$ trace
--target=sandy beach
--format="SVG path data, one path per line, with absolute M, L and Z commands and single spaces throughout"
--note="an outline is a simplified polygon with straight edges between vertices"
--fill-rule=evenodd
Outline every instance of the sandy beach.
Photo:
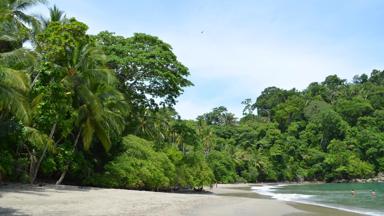
M 41 187 L 35 186 L 16 184 L 13 184 L 0 187 L 0 215 L 136 215 L 162 215 L 172 216 L 181 215 L 190 216 L 221 215 L 226 216 L 235 215 L 239 216 L 256 215 L 274 216 L 277 215 L 292 216 L 296 215 L 301 216 L 332 215 L 347 216 L 358 215 L 352 213 L 326 208 L 309 205 L 291 203 L 269 199 L 250 191 L 248 184 L 234 185 L 219 185 L 206 193 L 202 194 L 192 194 L 170 193 L 139 191 L 115 189 L 105 189 L 89 187 L 65 186 L 46 185 Z

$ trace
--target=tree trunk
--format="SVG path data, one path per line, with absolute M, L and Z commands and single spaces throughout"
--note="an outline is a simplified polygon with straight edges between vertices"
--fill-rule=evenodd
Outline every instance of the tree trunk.
M 69 166 L 71 162 L 71 160 L 69 159 L 66 164 L 62 173 L 59 179 L 57 180 L 56 185 L 60 185 L 64 179 L 66 175 L 69 168 Z M 81 128 L 77 135 L 76 139 L 73 146 L 72 153 L 72 154 L 74 153 L 78 142 L 80 137 L 81 132 Z
M 39 169 L 40 166 L 42 161 L 46 154 L 48 147 L 48 143 L 47 143 L 44 148 L 43 152 L 41 156 L 35 165 L 32 165 L 31 169 L 32 173 L 31 179 L 30 183 L 33 184 L 35 182 Z M 50 132 L 49 138 L 52 139 L 55 131 L 56 129 L 57 123 L 54 123 L 54 124 Z
M 66 165 L 63 172 L 62 173 L 60 177 L 56 183 L 56 185 L 60 185 L 64 179 L 68 170 L 69 166 L 67 165 Z
M 33 80 L 31 84 L 31 90 L 33 88 L 36 82 L 40 75 L 40 74 L 39 72 Z

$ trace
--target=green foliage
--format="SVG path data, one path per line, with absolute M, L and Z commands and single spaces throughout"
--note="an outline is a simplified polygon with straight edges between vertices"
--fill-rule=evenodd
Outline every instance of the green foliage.
M 199 116 L 198 119 L 200 121 L 206 121 L 204 122 L 208 125 L 216 125 L 220 126 L 233 125 L 236 123 L 236 118 L 234 114 L 229 112 L 228 111 L 226 107 L 222 106 L 219 107 L 215 108 L 214 108 L 212 112 Z
M 302 111 L 305 105 L 305 101 L 302 97 L 294 95 L 290 97 L 285 101 L 285 102 L 278 105 L 274 108 L 273 107 L 274 118 L 276 121 L 280 123 L 280 127 L 282 130 L 286 130 L 289 124 L 294 121 L 298 121 L 303 119 L 303 115 Z
M 23 181 L 34 180 L 36 176 L 50 180 L 55 177 L 67 175 L 67 179 L 73 183 L 110 187 L 155 190 L 174 190 L 185 188 L 201 190 L 203 186 L 218 182 L 228 183 L 237 182 L 321 180 L 334 181 L 342 179 L 368 178 L 384 171 L 384 71 L 375 70 L 369 75 L 356 75 L 351 84 L 335 75 L 327 76 L 324 81 L 312 83 L 303 91 L 281 89 L 276 87 L 267 87 L 254 102 L 250 99 L 243 101 L 243 118 L 238 120 L 226 107 L 220 106 L 194 120 L 181 120 L 173 107 L 184 88 L 193 85 L 188 79 L 189 71 L 177 58 L 170 45 L 154 36 L 139 33 L 127 38 L 105 31 L 93 37 L 87 34 L 88 27 L 74 18 L 67 19 L 62 11 L 56 7 L 50 8 L 50 18 L 39 19 L 23 12 L 42 0 L 5 0 L 0 3 L 0 176 L 6 180 Z M 34 51 L 21 47 L 26 40 L 33 42 Z
M 111 187 L 119 187 L 136 189 L 143 188 L 153 190 L 165 189 L 171 186 L 176 174 L 175 167 L 164 153 L 156 152 L 153 150 L 152 143 L 143 139 L 131 135 L 123 138 L 123 143 L 124 149 L 123 153 L 110 162 L 105 167 L 105 174 L 93 181 L 93 184 Z
M 206 161 L 202 152 L 193 151 L 184 156 L 181 165 L 180 163 L 177 170 L 177 174 L 176 181 L 178 186 L 184 187 L 201 188 L 205 185 L 213 184 L 214 176 L 212 172 Z
M 14 169 L 15 160 L 11 154 L 7 151 L 1 151 L 0 154 L 0 175 L 3 179 L 7 179 L 8 178 L 14 174 L 13 167 Z
M 351 179 L 356 178 L 369 177 L 373 175 L 374 171 L 372 165 L 366 162 L 361 161 L 357 155 L 348 149 L 348 147 L 346 143 L 342 141 L 337 140 L 333 140 L 328 147 L 329 154 L 327 155 L 324 162 L 328 171 L 325 177 L 326 180 L 329 181 L 336 179 Z
M 174 105 L 178 96 L 183 92 L 182 88 L 187 87 L 193 84 L 185 78 L 190 74 L 188 70 L 184 65 L 179 62 L 174 54 L 170 45 L 153 36 L 142 33 L 135 33 L 133 37 L 125 38 L 120 36 L 116 36 L 112 33 L 104 31 L 100 33 L 95 37 L 108 57 L 108 64 L 111 69 L 114 69 L 120 81 L 120 90 L 126 93 L 129 97 L 134 106 L 139 106 L 149 107 L 161 105 Z
M 4 67 L 0 65 L 0 112 L 8 112 L 12 114 L 22 121 L 26 123 L 30 122 L 30 116 L 29 111 L 30 107 L 27 101 L 26 95 L 29 89 L 29 80 L 25 72 L 19 71 Z
M 264 90 L 258 98 L 253 106 L 257 108 L 257 111 L 260 116 L 267 117 L 271 119 L 274 114 L 272 109 L 279 104 L 285 101 L 292 92 L 283 90 L 276 87 L 269 87 L 265 89 Z
M 235 166 L 234 162 L 228 153 L 224 152 L 214 151 L 208 155 L 207 161 L 215 176 L 215 180 L 222 183 L 233 183 L 237 180 L 237 176 L 235 172 Z
M 2 0 L 0 3 L 0 39 L 0 53 L 7 52 L 20 48 L 25 40 L 32 37 L 32 31 L 29 26 L 35 27 L 39 25 L 37 19 L 33 16 L 26 14 L 25 11 L 40 3 L 44 3 L 44 0 Z
M 24 127 L 23 130 L 23 134 L 25 138 L 25 140 L 29 142 L 31 145 L 37 149 L 41 150 L 45 148 L 45 146 L 48 146 L 48 149 L 52 151 L 54 150 L 54 141 L 46 134 L 34 128 L 28 127 Z
M 54 22 L 50 23 L 48 27 L 42 32 L 36 36 L 37 51 L 43 54 L 45 59 L 61 66 L 66 66 L 75 56 L 76 58 L 74 51 L 80 46 L 87 44 L 90 40 L 89 36 L 85 34 L 88 29 L 87 25 L 83 23 L 79 22 L 72 18 L 68 23 Z
M 354 125 L 356 124 L 359 117 L 370 115 L 373 111 L 373 109 L 369 101 L 365 100 L 361 98 L 352 98 L 354 99 L 350 100 L 343 99 L 337 102 L 336 107 L 337 112 L 341 114 L 344 118 L 350 125 Z

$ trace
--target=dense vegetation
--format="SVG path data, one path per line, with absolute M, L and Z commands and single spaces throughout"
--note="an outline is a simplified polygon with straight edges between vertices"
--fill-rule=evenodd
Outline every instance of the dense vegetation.
M 181 188 L 198 188 L 216 182 L 230 183 L 235 182 L 323 180 L 330 181 L 341 179 L 369 178 L 384 170 L 384 71 L 375 70 L 369 75 L 354 76 L 352 83 L 333 75 L 329 76 L 321 83 L 312 83 L 303 91 L 280 89 L 276 87 L 266 88 L 254 102 L 250 99 L 243 101 L 244 109 L 243 117 L 238 119 L 224 107 L 218 107 L 192 121 L 180 119 L 173 108 L 184 88 L 193 85 L 187 78 L 189 71 L 175 56 L 170 45 L 153 36 L 139 33 L 127 38 L 105 31 L 95 35 L 87 34 L 87 25 L 72 18 L 68 19 L 57 7 L 50 8 L 50 18 L 36 17 L 23 13 L 30 7 L 43 1 L 37 0 L 2 0 L 0 6 L 0 180 L 27 182 L 34 183 L 37 178 L 43 181 L 111 187 L 156 190 L 165 190 Z M 31 50 L 23 46 L 27 41 L 33 46 Z

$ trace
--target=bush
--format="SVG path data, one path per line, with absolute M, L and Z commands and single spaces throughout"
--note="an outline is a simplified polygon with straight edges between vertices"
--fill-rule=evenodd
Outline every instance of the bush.
M 177 177 L 176 181 L 179 186 L 193 188 L 201 188 L 205 185 L 213 184 L 214 180 L 214 176 L 212 171 L 209 167 L 204 157 L 203 153 L 195 151 L 193 151 L 186 154 L 180 164 L 177 168 Z
M 214 174 L 216 181 L 223 183 L 234 183 L 236 180 L 237 176 L 235 172 L 235 165 L 232 159 L 227 153 L 223 152 L 213 151 L 208 156 L 208 163 Z
M 97 174 L 90 180 L 87 181 L 93 185 L 98 186 L 133 189 L 147 189 L 152 190 L 167 189 L 174 183 L 175 175 L 175 167 L 166 155 L 165 153 L 159 152 L 155 152 L 152 147 L 153 143 L 135 136 L 131 135 L 123 138 L 123 144 L 125 151 L 121 154 L 105 165 L 105 172 L 102 174 Z

